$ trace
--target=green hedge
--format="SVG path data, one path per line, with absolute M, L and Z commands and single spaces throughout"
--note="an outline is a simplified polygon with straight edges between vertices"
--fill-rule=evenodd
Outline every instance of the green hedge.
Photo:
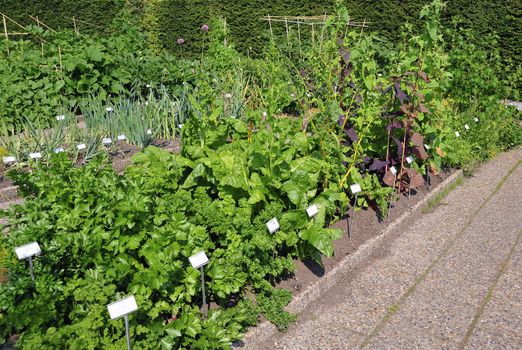
M 36 22 L 28 16 L 38 17 L 45 24 L 53 29 L 74 29 L 73 17 L 77 20 L 76 24 L 79 31 L 84 34 L 91 33 L 105 34 L 109 31 L 111 23 L 116 14 L 123 8 L 124 2 L 120 0 L 98 0 L 94 1 L 90 0 L 2 0 L 0 3 L 0 11 L 24 26 L 29 25 L 36 25 Z M 11 22 L 8 26 L 10 32 L 19 32 L 21 29 Z
M 3 12 L 24 24 L 35 23 L 27 15 L 37 15 L 47 24 L 53 28 L 72 28 L 72 20 L 64 18 L 74 16 L 81 20 L 95 25 L 78 22 L 81 32 L 107 32 L 113 17 L 126 7 L 132 10 L 149 34 L 151 45 L 165 48 L 184 55 L 200 54 L 204 39 L 199 27 L 204 23 L 208 23 L 212 17 L 225 17 L 234 43 L 239 50 L 245 52 L 260 52 L 267 41 L 268 23 L 259 19 L 267 15 L 319 15 L 325 12 L 332 13 L 335 0 L 273 0 L 269 1 L 257 0 L 246 1 L 242 0 L 134 0 L 130 1 L 116 0 L 100 0 L 96 1 L 82 0 L 4 0 L 0 7 Z M 460 0 L 447 2 L 443 15 L 444 22 L 449 25 L 456 16 L 462 18 L 464 26 L 472 28 L 479 39 L 485 33 L 496 32 L 501 36 L 499 42 L 504 62 L 513 60 L 516 65 L 522 65 L 522 2 L 518 0 L 507 0 L 500 2 L 481 0 Z M 421 7 L 430 0 L 407 0 L 399 2 L 391 0 L 345 0 L 351 16 L 356 20 L 365 20 L 371 23 L 370 30 L 375 31 L 395 41 L 400 35 L 400 28 L 406 21 L 416 25 L 420 24 L 418 17 Z M 272 26 L 276 34 L 284 35 L 285 29 L 284 23 Z M 176 44 L 177 38 L 185 38 L 185 43 L 182 48 Z M 306 28 L 301 28 L 305 39 L 307 34 Z M 480 43 L 485 47 L 489 43 Z

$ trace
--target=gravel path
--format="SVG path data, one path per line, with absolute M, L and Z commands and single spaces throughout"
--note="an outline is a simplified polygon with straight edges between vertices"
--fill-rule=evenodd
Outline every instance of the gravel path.
M 247 343 L 245 349 L 465 349 L 522 349 L 522 182 L 522 148 L 502 155 L 480 168 L 475 175 L 447 195 L 441 204 L 428 214 L 421 214 L 398 229 L 369 260 L 362 263 L 359 268 L 347 272 L 339 282 L 299 316 L 299 321 L 285 334 L 278 333 L 262 344 Z

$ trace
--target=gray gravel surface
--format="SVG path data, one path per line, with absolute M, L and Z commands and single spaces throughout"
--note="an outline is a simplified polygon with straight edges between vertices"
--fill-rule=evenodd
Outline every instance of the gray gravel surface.
M 263 343 L 247 342 L 245 349 L 354 349 L 358 348 L 381 349 L 522 349 L 522 216 L 520 212 L 522 207 L 522 148 L 501 155 L 483 166 L 471 177 L 449 194 L 436 209 L 427 214 L 420 214 L 396 229 L 377 251 L 354 270 L 346 271 L 340 281 L 302 312 L 297 323 L 292 326 L 286 334 L 276 333 Z

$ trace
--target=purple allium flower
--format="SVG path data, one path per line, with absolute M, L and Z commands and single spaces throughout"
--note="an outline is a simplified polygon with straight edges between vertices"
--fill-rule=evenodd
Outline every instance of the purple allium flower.
M 208 32 L 209 30 L 209 26 L 207 24 L 203 24 L 201 27 L 201 30 L 204 32 Z
M 186 41 L 182 38 L 178 38 L 177 40 L 177 44 L 179 45 L 183 45 L 185 42 Z

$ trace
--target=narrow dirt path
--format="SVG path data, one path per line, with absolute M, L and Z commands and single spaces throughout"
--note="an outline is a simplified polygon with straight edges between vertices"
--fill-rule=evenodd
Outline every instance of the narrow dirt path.
M 475 175 L 454 190 L 430 213 L 419 215 L 395 230 L 374 255 L 354 270 L 348 271 L 339 282 L 299 316 L 299 320 L 286 334 L 276 333 L 268 341 L 260 344 L 246 343 L 246 349 L 491 349 L 522 349 L 522 148 L 502 155 L 479 168 Z

